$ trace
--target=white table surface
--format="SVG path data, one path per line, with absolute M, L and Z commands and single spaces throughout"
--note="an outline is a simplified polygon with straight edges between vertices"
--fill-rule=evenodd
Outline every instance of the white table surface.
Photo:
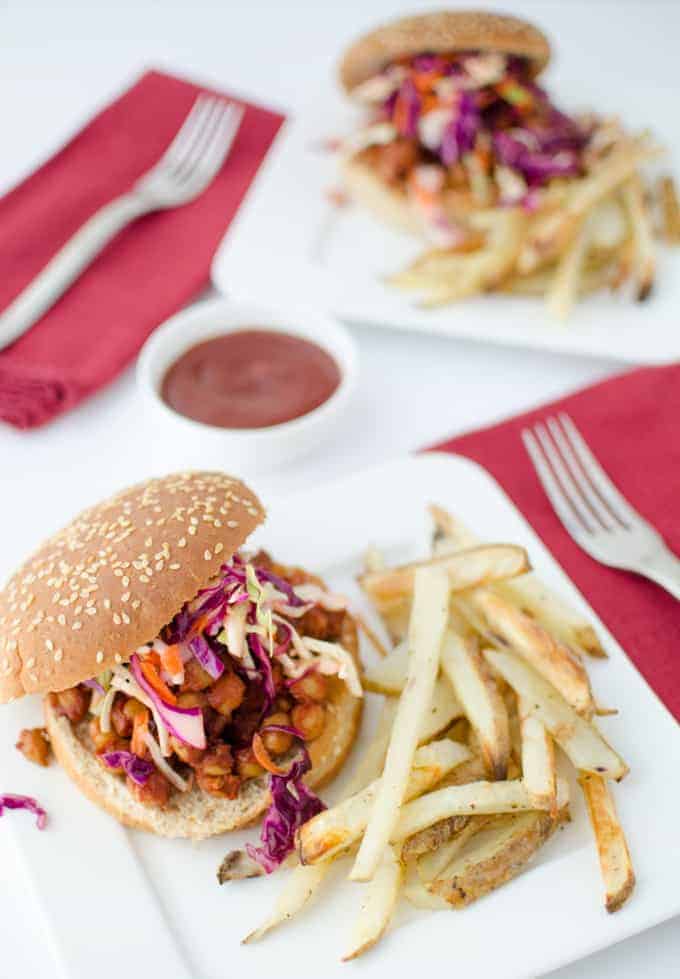
M 433 7 L 433 3 L 346 0 L 333 5 L 311 0 L 229 2 L 201 0 L 119 0 L 115 3 L 57 0 L 0 0 L 0 101 L 3 137 L 0 158 L 0 193 L 9 187 L 71 132 L 87 115 L 145 66 L 167 67 L 288 109 L 304 104 L 317 77 L 327 76 L 343 43 L 365 26 L 401 10 Z M 358 392 L 337 439 L 287 470 L 254 480 L 264 499 L 402 454 L 448 435 L 482 425 L 597 380 L 619 369 L 621 365 L 427 337 L 355 328 L 362 368 Z M 114 488 L 151 474 L 146 449 L 154 434 L 142 414 L 131 370 L 109 388 L 74 412 L 41 430 L 24 434 L 0 426 L 0 576 L 5 576 L 28 549 L 83 505 L 109 493 Z M 680 5 L 643 3 L 505 4 L 533 16 L 561 42 L 559 59 L 573 71 L 576 58 L 586 77 L 592 77 L 596 103 L 598 72 L 619 73 L 624 113 L 626 85 L 635 85 L 635 75 L 653 71 L 666 85 L 677 85 L 676 42 L 680 26 Z M 48 976 L 54 971 L 27 880 L 0 824 L 2 975 Z M 594 979 L 607 974 L 622 979 L 663 979 L 679 974 L 680 930 L 677 919 L 552 975 L 561 979 Z M 617 45 L 608 45 L 612 21 L 616 20 Z M 0 784 L 0 790 L 21 791 L 21 786 Z M 3 752 L 15 749 L 8 745 L 0 747 L 0 779 Z

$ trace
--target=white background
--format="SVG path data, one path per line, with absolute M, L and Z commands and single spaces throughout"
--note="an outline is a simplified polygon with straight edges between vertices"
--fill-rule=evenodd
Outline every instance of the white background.
M 346 0 L 335 4 L 297 0 L 285 3 L 140 0 L 116 3 L 0 1 L 0 193 L 15 182 L 141 69 L 152 66 L 175 70 L 289 110 L 306 103 L 317 78 L 327 78 L 344 43 L 364 27 L 402 10 L 432 7 L 433 3 Z M 536 404 L 621 369 L 615 360 L 598 362 L 369 329 L 354 329 L 362 363 L 359 390 L 337 439 L 288 470 L 255 481 L 262 496 L 293 490 L 405 452 Z M 0 427 L 0 575 L 4 576 L 29 548 L 79 508 L 119 486 L 150 474 L 147 448 L 155 435 L 142 414 L 131 371 L 107 390 L 47 428 L 27 434 Z M 659 83 L 677 88 L 676 45 L 680 27 L 680 7 L 672 3 L 505 4 L 536 19 L 559 45 L 556 67 L 551 76 L 558 89 L 561 74 L 591 79 L 592 103 L 597 104 L 599 79 L 620 84 L 620 108 L 625 115 L 627 87 L 651 73 Z M 46 976 L 53 971 L 27 883 L 0 825 L 2 975 Z M 562 979 L 591 979 L 609 974 L 620 979 L 677 977 L 680 958 L 680 929 L 676 920 L 554 975 Z M 21 785 L 2 786 L 2 756 L 9 746 L 0 747 L 0 790 L 21 791 Z

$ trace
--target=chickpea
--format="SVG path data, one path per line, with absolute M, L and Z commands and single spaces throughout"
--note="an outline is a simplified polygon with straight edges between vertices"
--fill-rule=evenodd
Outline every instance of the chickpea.
M 257 777 L 263 774 L 264 770 L 257 761 L 251 747 L 246 747 L 236 751 L 235 756 L 235 765 L 238 775 L 243 779 L 248 779 Z
M 123 709 L 126 716 L 129 717 L 133 722 L 135 717 L 146 711 L 147 709 L 144 705 L 134 698 L 128 698 L 126 701 Z
M 274 702 L 274 705 L 277 712 L 289 713 L 295 702 L 292 697 L 291 697 L 286 694 L 278 694 Z
M 207 693 L 207 698 L 210 706 L 224 716 L 230 716 L 232 712 L 240 706 L 243 701 L 245 693 L 245 684 L 234 671 L 226 670 Z
M 293 709 L 292 714 L 292 720 L 293 724 L 300 732 L 306 741 L 312 741 L 319 737 L 323 732 L 325 725 L 325 707 L 321 704 L 308 702 L 296 705 Z
M 138 801 L 146 806 L 164 809 L 166 807 L 169 800 L 171 788 L 170 784 L 164 776 L 158 771 L 153 771 L 144 785 L 139 785 L 130 778 L 126 779 L 127 787 Z
M 309 701 L 322 702 L 327 699 L 328 691 L 328 686 L 326 678 L 316 670 L 312 670 L 290 685 L 290 692 L 295 699 L 301 702 Z
M 293 736 L 287 733 L 278 731 L 265 731 L 262 735 L 262 740 L 265 747 L 268 752 L 273 755 L 278 755 L 283 754 L 291 748 L 293 743 Z M 264 728 L 270 725 L 275 725 L 290 726 L 291 722 L 290 717 L 287 713 L 280 712 L 271 715 L 264 720 L 262 726 Z
M 132 735 L 133 725 L 132 719 L 126 709 L 128 700 L 123 694 L 117 694 L 114 699 L 111 711 L 111 723 L 116 732 L 119 736 L 128 738 Z
M 201 764 L 201 772 L 206 775 L 218 776 L 228 774 L 232 771 L 233 764 L 233 760 L 230 747 L 225 744 L 220 744 L 204 754 Z
M 181 687 L 181 691 L 194 691 L 205 690 L 213 683 L 213 679 L 208 672 L 204 670 L 200 663 L 195 659 L 191 659 L 184 665 L 184 681 Z
M 102 732 L 100 727 L 99 718 L 93 717 L 90 721 L 88 727 L 90 737 L 92 740 L 96 753 L 100 753 L 108 750 L 112 750 L 114 745 L 120 740 L 114 731 Z
M 173 736 L 170 736 L 170 742 L 171 748 L 181 761 L 193 767 L 197 767 L 202 761 L 205 755 L 205 751 L 186 744 Z
M 238 776 L 231 774 L 233 765 L 231 751 L 228 745 L 220 744 L 206 753 L 203 759 L 196 769 L 196 778 L 201 789 L 215 796 L 225 798 L 235 798 L 240 788 L 240 780 Z
M 31 729 L 23 729 L 20 733 L 19 739 L 16 746 L 28 760 L 34 763 L 45 767 L 49 764 L 50 744 L 47 733 L 44 728 L 39 727 Z
M 77 686 L 59 692 L 52 695 L 52 703 L 56 710 L 58 716 L 66 716 L 72 724 L 79 724 L 84 718 L 89 708 L 91 693 L 88 688 L 81 686 Z
M 177 704 L 179 707 L 186 708 L 198 707 L 203 708 L 207 707 L 208 699 L 204 693 L 191 691 L 180 693 L 177 697 Z

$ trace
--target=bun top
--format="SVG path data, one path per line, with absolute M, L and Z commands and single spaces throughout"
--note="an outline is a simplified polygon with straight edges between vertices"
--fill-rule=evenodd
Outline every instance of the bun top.
M 65 689 L 127 659 L 139 645 L 153 640 L 188 600 L 192 599 L 264 519 L 265 513 L 257 497 L 239 480 L 216 472 L 188 472 L 140 483 L 85 511 L 43 545 L 15 572 L 0 595 L 0 704 L 26 694 Z
M 438 11 L 426 14 L 407 17 L 381 26 L 354 42 L 346 52 L 339 66 L 340 81 L 347 92 L 377 74 L 390 63 L 398 59 L 424 53 L 448 53 L 458 51 L 495 51 L 528 59 L 535 77 L 544 69 L 550 59 L 550 48 L 548 40 L 540 30 L 524 20 L 512 16 L 476 11 Z

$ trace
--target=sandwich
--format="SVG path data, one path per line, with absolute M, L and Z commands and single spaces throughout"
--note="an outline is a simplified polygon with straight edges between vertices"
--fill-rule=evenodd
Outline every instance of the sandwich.
M 362 107 L 361 123 L 342 143 L 342 172 L 349 196 L 387 225 L 424 239 L 430 250 L 390 280 L 393 286 L 420 292 L 425 306 L 437 306 L 487 290 L 546 295 L 555 313 L 564 316 L 578 295 L 605 285 L 618 286 L 630 277 L 636 281 L 638 299 L 648 296 L 655 269 L 647 198 L 638 173 L 639 165 L 659 152 L 646 135 L 632 137 L 617 120 L 589 114 L 571 115 L 557 107 L 538 79 L 552 57 L 549 41 L 539 28 L 516 17 L 485 12 L 440 11 L 400 19 L 379 27 L 350 45 L 339 65 L 340 83 L 350 98 Z
M 328 591 L 320 579 L 301 568 L 280 564 L 262 550 L 248 553 L 242 547 L 266 514 L 254 493 L 239 480 L 217 473 L 196 472 L 173 475 L 139 484 L 82 513 L 41 547 L 17 571 L 0 594 L 0 703 L 31 693 L 43 696 L 46 731 L 57 759 L 86 796 L 125 824 L 169 837 L 203 838 L 246 826 L 265 814 L 274 831 L 251 855 L 269 871 L 285 857 L 297 826 L 323 807 L 314 792 L 340 769 L 354 740 L 361 712 L 357 628 L 343 598 Z

